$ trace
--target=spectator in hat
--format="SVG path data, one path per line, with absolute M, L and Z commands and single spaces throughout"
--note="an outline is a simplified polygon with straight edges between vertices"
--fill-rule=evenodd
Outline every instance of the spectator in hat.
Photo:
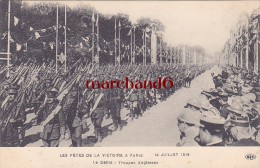
M 227 119 L 229 113 L 227 109 L 228 106 L 229 108 L 228 101 L 228 95 L 226 93 L 220 92 L 219 95 L 219 99 L 220 107 L 219 112 L 220 110 L 220 116 L 226 119 Z
M 218 90 L 214 90 L 211 94 L 214 96 L 212 98 L 209 102 L 211 105 L 219 110 L 220 110 L 221 105 L 219 101 L 219 96 L 218 98 L 219 94 L 219 91 Z
M 176 145 L 179 146 L 199 146 L 199 145 L 194 139 L 199 133 L 199 128 L 198 126 L 199 122 L 199 118 L 193 110 L 189 109 L 185 109 L 178 117 L 178 127 L 181 133 L 180 142 Z
M 204 111 L 202 114 L 200 121 L 200 127 L 199 136 L 198 136 L 194 139 L 202 146 L 223 146 L 225 145 L 223 141 L 225 119 L 219 115 L 219 113 L 214 110 L 210 110 L 208 111 Z
M 216 75 L 218 76 L 213 77 L 213 81 L 215 85 L 215 88 L 222 87 L 223 85 L 222 79 L 220 74 Z
M 254 132 L 249 125 L 249 120 L 248 116 L 232 116 L 231 119 L 231 130 L 230 128 L 231 135 L 234 140 L 234 144 L 233 142 L 230 146 L 259 146 L 259 143 L 258 143 L 250 137 L 252 137 L 254 133 Z
M 187 108 L 188 108 L 195 111 L 199 111 L 201 107 L 201 102 L 196 98 L 192 98 L 190 99 L 189 99 L 186 106 L 184 107 Z
M 232 102 L 228 108 L 227 106 L 228 113 L 229 111 L 229 116 L 244 116 L 248 114 L 244 111 L 243 112 L 243 108 L 242 103 L 237 102 L 233 102 L 233 104 Z

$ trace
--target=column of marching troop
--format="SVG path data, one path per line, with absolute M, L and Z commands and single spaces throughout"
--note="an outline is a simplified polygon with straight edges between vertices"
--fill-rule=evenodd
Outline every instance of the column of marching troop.
M 129 120 L 133 120 L 141 117 L 144 112 L 151 107 L 157 104 L 157 100 L 164 101 L 178 89 L 183 86 L 189 86 L 191 80 L 196 76 L 202 73 L 210 67 L 209 65 L 200 66 L 194 65 L 173 67 L 169 65 L 160 66 L 156 65 L 145 66 L 133 65 L 112 66 L 110 65 L 99 66 L 83 65 L 78 61 L 70 67 L 70 70 L 65 73 L 61 70 L 56 73 L 53 65 L 43 65 L 39 66 L 28 63 L 15 67 L 10 72 L 10 76 L 3 79 L 1 83 L 0 95 L 1 99 L 0 124 L 1 128 L 0 132 L 1 146 L 23 146 L 32 142 L 27 142 L 25 134 L 28 129 L 39 128 L 40 136 L 44 145 L 48 147 L 59 146 L 59 142 L 65 139 L 71 139 L 73 146 L 83 146 L 82 139 L 83 129 L 88 126 L 86 122 L 89 117 L 94 127 L 94 137 L 92 137 L 93 143 L 102 141 L 103 135 L 102 121 L 111 118 L 113 122 L 113 131 L 121 130 L 123 126 L 121 116 L 122 108 L 129 110 Z M 122 80 L 126 77 L 133 81 L 155 80 L 159 77 L 170 77 L 174 83 L 174 87 L 170 89 L 163 88 L 161 89 L 121 89 L 114 86 L 114 89 L 86 88 L 86 80 L 95 81 Z
M 180 141 L 176 146 L 259 146 L 260 140 L 260 132 L 259 134 L 260 126 L 260 93 L 259 76 L 247 70 L 234 67 L 223 67 L 222 73 L 216 75 L 212 73 L 213 80 L 215 87 L 208 90 L 204 90 L 199 96 L 199 98 L 193 98 L 188 101 L 183 112 L 182 111 L 178 117 L 178 126 L 181 133 Z

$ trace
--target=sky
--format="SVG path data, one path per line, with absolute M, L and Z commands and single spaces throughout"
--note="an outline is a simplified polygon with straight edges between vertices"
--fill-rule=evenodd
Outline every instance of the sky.
M 148 17 L 160 20 L 165 25 L 164 40 L 170 45 L 186 44 L 192 46 L 202 46 L 208 54 L 213 54 L 221 51 L 225 43 L 230 36 L 230 31 L 236 24 L 242 13 L 246 12 L 250 15 L 252 11 L 260 6 L 260 1 L 187 1 L 186 2 L 180 1 L 109 1 L 64 1 L 64 3 L 71 7 L 77 6 L 80 3 L 84 3 L 89 4 L 97 9 L 100 13 L 107 14 L 111 14 L 124 13 L 129 15 L 132 23 L 135 23 L 138 18 L 144 17 Z

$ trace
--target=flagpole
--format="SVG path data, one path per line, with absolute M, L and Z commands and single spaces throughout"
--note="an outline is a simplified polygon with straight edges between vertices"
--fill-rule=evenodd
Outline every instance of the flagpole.
M 133 42 L 132 36 L 133 32 L 132 34 L 132 26 L 130 30 L 131 32 L 130 36 L 131 34 L 131 42 L 130 46 L 131 50 L 131 62 L 130 63 L 132 66 L 133 58 L 133 52 L 132 51 L 133 51 L 132 47 L 133 49 L 132 42 L 133 44 L 132 40 Z
M 134 26 L 133 39 L 133 62 L 135 65 L 135 26 Z
M 160 36 L 160 65 L 162 65 L 162 38 Z
M 92 21 L 92 66 L 94 66 L 94 53 L 95 55 L 94 50 L 94 42 L 95 38 L 94 29 L 94 21 L 95 23 L 94 16 L 94 12 L 93 10 Z
M 116 45 L 117 41 L 116 43 L 116 17 L 115 20 L 115 46 L 114 51 L 115 49 L 114 53 L 115 51 L 114 55 L 115 53 L 115 67 L 117 64 L 117 58 Z
M 172 58 L 173 60 L 173 55 L 172 46 L 170 49 L 170 65 L 172 65 L 172 60 L 173 62 Z
M 259 46 L 258 42 L 259 38 L 260 25 L 258 22 L 257 28 L 257 32 L 256 36 L 257 34 L 256 38 L 257 36 L 256 41 L 256 53 L 257 63 L 257 67 L 256 71 L 259 76 L 258 72 L 259 70 Z M 258 15 L 257 15 L 259 18 L 259 11 L 258 9 L 257 12 Z
M 143 65 L 145 65 L 145 30 L 143 30 L 143 37 L 142 35 L 143 41 L 143 48 L 142 46 L 143 52 Z
M 67 70 L 67 38 L 66 40 L 67 36 L 67 17 L 66 10 L 67 8 L 65 4 L 65 33 L 64 31 L 65 35 L 65 45 L 64 49 L 65 59 L 65 73 Z
M 146 56 L 147 52 L 146 45 L 147 42 L 146 39 L 147 41 L 146 37 L 146 33 L 145 31 L 144 40 L 144 65 L 146 65 Z
M 99 20 L 99 16 L 97 12 L 97 19 L 96 23 L 97 27 L 97 53 L 98 65 L 99 63 L 99 25 L 98 20 L 99 22 L 98 18 Z
M 120 47 L 121 49 L 120 44 L 120 37 L 121 25 L 119 20 L 119 35 L 118 33 L 119 39 L 119 64 L 120 66 L 121 58 L 121 52 Z
M 58 71 L 58 67 L 57 62 L 58 64 L 57 60 L 58 62 L 57 58 L 58 60 L 57 56 L 58 58 L 58 4 L 56 10 L 57 10 L 56 13 L 56 74 Z
M 249 65 L 249 60 L 248 62 L 249 56 L 249 19 L 250 18 L 246 17 L 247 21 L 247 28 L 246 26 L 247 30 L 246 29 L 247 33 L 247 37 L 246 52 L 246 68 L 248 71 Z
M 7 74 L 8 78 L 10 74 L 10 18 L 11 18 L 10 14 L 11 4 L 10 0 L 8 2 L 8 39 L 7 54 Z

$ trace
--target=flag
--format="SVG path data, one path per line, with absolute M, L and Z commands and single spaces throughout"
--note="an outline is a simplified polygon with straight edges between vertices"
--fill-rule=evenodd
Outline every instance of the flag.
M 29 28 L 31 32 L 32 31 L 35 30 L 31 27 Z
M 99 62 L 99 59 L 97 55 L 96 54 L 94 60 L 95 58 L 95 62 Z
M 151 38 L 149 34 L 145 33 L 146 37 L 147 38 Z
M 94 12 L 93 12 L 91 21 L 94 22 L 95 22 Z
M 12 42 L 13 44 L 14 41 L 12 37 L 10 35 L 10 42 Z
M 98 26 L 99 18 L 98 12 L 97 15 L 96 26 Z
M 23 44 L 24 48 L 24 50 L 22 51 L 27 52 L 27 42 Z
M 41 37 L 39 33 L 37 32 L 35 32 L 35 37 L 37 40 L 40 36 Z
M 1 37 L 2 40 L 6 37 L 7 33 L 4 33 L 2 39 Z
M 132 33 L 132 29 L 130 27 L 130 30 L 127 35 L 128 36 L 130 36 Z
M 84 38 L 83 36 L 82 39 L 84 42 L 89 42 L 89 37 Z
M 14 25 L 16 26 L 18 24 L 19 20 L 18 18 L 14 16 Z
M 16 51 L 20 51 L 22 46 L 23 45 L 21 45 L 17 43 L 16 44 Z
M 66 58 L 66 57 L 63 53 L 62 51 L 60 55 L 59 54 L 59 59 L 62 64 L 65 62 Z
M 54 47 L 54 45 L 51 41 L 51 43 L 49 43 L 51 49 L 55 48 Z
M 83 48 L 83 43 L 81 41 L 80 46 L 80 48 Z

